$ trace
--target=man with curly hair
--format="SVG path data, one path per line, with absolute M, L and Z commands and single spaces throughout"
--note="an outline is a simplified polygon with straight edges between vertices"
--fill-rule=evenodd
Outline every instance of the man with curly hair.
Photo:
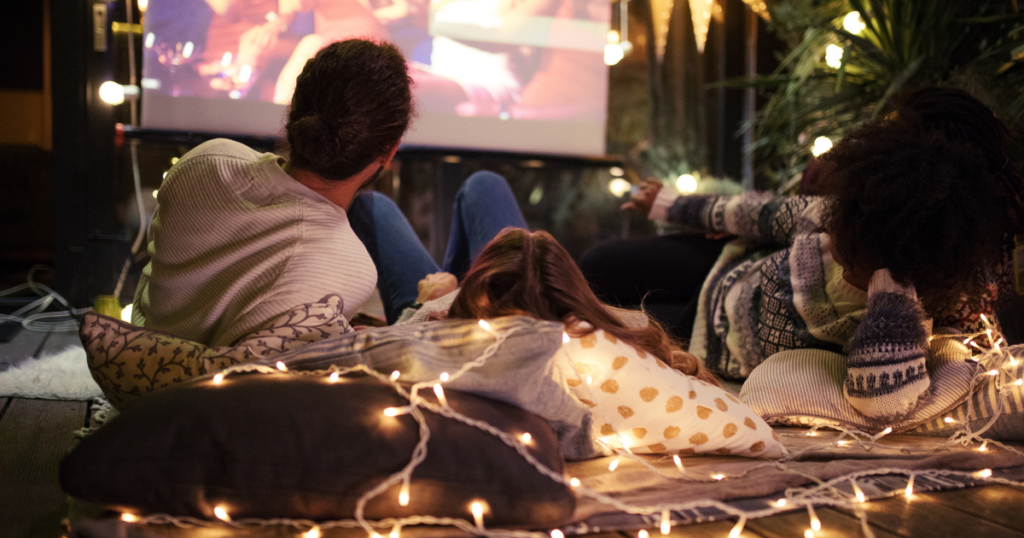
M 739 237 L 726 245 L 702 283 L 689 351 L 704 360 L 710 369 L 726 377 L 744 378 L 771 355 L 789 349 L 822 349 L 846 355 L 845 397 L 868 420 L 882 425 L 913 411 L 929 390 L 930 380 L 925 364 L 933 332 L 962 333 L 982 330 L 981 314 L 995 320 L 994 311 L 1013 296 L 1011 252 L 1014 234 L 1021 233 L 1024 222 L 1024 182 L 1008 156 L 1009 132 L 987 107 L 964 92 L 945 89 L 924 89 L 905 95 L 885 119 L 873 121 L 853 131 L 821 158 L 826 197 L 798 196 L 782 197 L 756 191 L 730 197 L 710 195 L 680 195 L 648 181 L 626 206 L 648 214 L 649 218 Z M 594 260 L 609 253 L 595 250 L 580 261 L 587 278 L 601 270 Z

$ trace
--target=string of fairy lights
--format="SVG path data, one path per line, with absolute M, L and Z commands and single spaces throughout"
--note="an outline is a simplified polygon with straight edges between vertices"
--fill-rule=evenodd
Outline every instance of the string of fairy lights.
M 468 519 L 419 515 L 370 521 L 363 516 L 367 502 L 400 484 L 396 502 L 403 507 L 410 503 L 409 484 L 416 467 L 425 460 L 430 432 L 424 414 L 424 410 L 469 425 L 497 438 L 512 448 L 542 475 L 571 488 L 579 496 L 589 498 L 625 513 L 646 516 L 666 536 L 674 524 L 672 513 L 711 507 L 736 520 L 729 538 L 739 538 L 748 520 L 805 508 L 810 522 L 804 538 L 814 538 L 824 531 L 813 506 L 827 506 L 845 509 L 858 517 L 864 537 L 874 537 L 863 504 L 868 500 L 857 480 L 877 476 L 906 476 L 907 483 L 901 494 L 912 501 L 916 477 L 948 477 L 1019 487 L 1024 483 L 994 476 L 991 469 L 972 471 L 885 468 L 856 471 L 824 481 L 786 465 L 810 452 L 857 446 L 865 450 L 898 448 L 902 454 L 920 454 L 942 451 L 957 445 L 984 452 L 997 448 L 1024 456 L 1022 451 L 995 440 L 982 437 L 1004 410 L 1004 402 L 1013 390 L 1020 390 L 1024 382 L 1013 376 L 1019 361 L 1012 356 L 988 319 L 982 316 L 986 330 L 969 335 L 937 335 L 933 338 L 964 338 L 963 343 L 983 352 L 973 358 L 977 365 L 974 387 L 993 381 L 1000 401 L 988 423 L 973 432 L 969 420 L 958 421 L 946 416 L 946 423 L 956 424 L 959 429 L 937 448 L 919 449 L 878 442 L 894 430 L 890 427 L 873 434 L 836 425 L 823 426 L 839 431 L 833 439 L 791 453 L 776 461 L 768 461 L 735 474 L 694 472 L 684 466 L 678 455 L 672 458 L 679 473 L 669 473 L 632 452 L 622 435 L 614 434 L 619 443 L 597 440 L 614 457 L 608 471 L 615 471 L 626 458 L 663 477 L 675 480 L 709 482 L 737 479 L 767 467 L 808 477 L 813 485 L 786 489 L 781 497 L 758 509 L 744 509 L 713 499 L 641 505 L 628 503 L 585 486 L 580 479 L 554 471 L 536 459 L 528 448 L 534 441 L 529 432 L 515 435 L 461 414 L 449 406 L 442 386 L 485 364 L 519 327 L 496 331 L 483 319 L 478 325 L 495 338 L 475 360 L 466 363 L 453 373 L 442 372 L 437 378 L 414 383 L 408 389 L 399 383 L 401 372 L 386 374 L 363 365 L 311 371 L 292 371 L 280 360 L 275 367 L 251 364 L 236 365 L 212 377 L 213 385 L 222 385 L 228 376 L 247 372 L 325 377 L 332 384 L 349 374 L 363 373 L 391 386 L 409 405 L 379 410 L 385 420 L 408 414 L 418 423 L 419 438 L 406 465 L 359 497 L 353 519 L 318 522 L 300 519 L 232 519 L 227 505 L 215 505 L 213 512 L 218 521 L 161 514 L 143 515 L 123 513 L 121 519 L 130 523 L 204 527 L 224 525 L 240 528 L 256 526 L 293 527 L 301 538 L 319 538 L 331 528 L 362 528 L 370 538 L 401 538 L 402 528 L 420 525 L 449 526 L 473 535 L 497 538 L 565 538 L 562 529 L 547 532 L 490 528 L 484 524 L 489 508 L 483 499 L 473 500 L 467 507 Z M 800 435 L 818 438 L 820 425 Z M 434 393 L 436 404 L 420 394 L 424 389 Z M 980 337 L 986 337 L 989 350 L 974 342 Z M 973 401 L 968 397 L 967 417 L 973 416 Z M 639 530 L 636 538 L 650 538 L 650 531 Z M 563 333 L 563 341 L 568 341 L 570 335 Z

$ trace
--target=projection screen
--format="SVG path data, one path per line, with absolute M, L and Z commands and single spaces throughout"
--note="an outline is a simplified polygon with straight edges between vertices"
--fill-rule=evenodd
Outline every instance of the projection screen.
M 407 146 L 499 150 L 528 153 L 594 156 L 604 154 L 608 73 L 602 57 L 610 22 L 610 0 L 150 0 L 144 19 L 143 41 L 142 124 L 148 128 L 248 135 L 280 136 L 295 80 L 308 58 L 331 42 L 358 37 L 389 40 L 402 49 L 413 75 L 418 118 L 402 143 Z

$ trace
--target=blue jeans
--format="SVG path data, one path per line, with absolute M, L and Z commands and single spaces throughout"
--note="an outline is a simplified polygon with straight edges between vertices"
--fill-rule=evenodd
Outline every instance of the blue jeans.
M 473 173 L 463 184 L 455 197 L 450 234 L 442 267 L 433 260 L 394 201 L 379 192 L 364 192 L 355 198 L 348 211 L 348 217 L 353 230 L 366 247 L 376 266 L 378 277 L 378 284 L 388 324 L 395 323 L 404 308 L 414 302 L 418 294 L 417 283 L 428 274 L 441 271 L 452 273 L 461 280 L 482 249 L 505 227 L 528 228 L 510 187 L 502 176 L 488 171 Z

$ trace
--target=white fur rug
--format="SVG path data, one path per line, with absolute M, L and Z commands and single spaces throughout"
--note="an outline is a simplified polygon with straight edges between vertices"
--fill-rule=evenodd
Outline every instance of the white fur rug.
M 79 347 L 70 347 L 58 353 L 26 360 L 0 373 L 0 397 L 5 396 L 45 399 L 70 400 L 87 400 L 102 397 L 102 392 L 93 379 L 89 370 L 84 348 Z

